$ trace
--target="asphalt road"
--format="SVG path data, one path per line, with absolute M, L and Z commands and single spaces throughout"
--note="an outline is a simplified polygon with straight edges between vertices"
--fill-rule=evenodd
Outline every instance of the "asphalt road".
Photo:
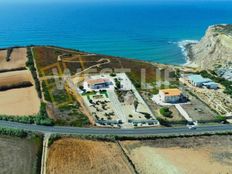
M 192 130 L 188 129 L 187 127 L 169 128 L 149 128 L 127 129 L 122 129 L 100 128 L 80 128 L 70 127 L 50 126 L 46 126 L 34 125 L 18 123 L 14 122 L 4 121 L 0 121 L 0 127 L 7 128 L 12 128 L 24 130 L 28 131 L 45 133 L 66 134 L 87 135 L 119 135 L 138 136 L 145 135 L 143 136 L 152 135 L 180 135 L 185 134 L 185 135 L 209 133 L 213 133 L 218 132 L 218 133 L 231 131 L 232 133 L 232 125 L 228 124 L 227 125 L 209 126 L 200 126 L 196 128 L 198 129 Z

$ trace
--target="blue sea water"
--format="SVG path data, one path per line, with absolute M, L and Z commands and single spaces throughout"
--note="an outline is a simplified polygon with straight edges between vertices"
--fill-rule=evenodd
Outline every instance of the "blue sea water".
M 232 2 L 190 2 L 186 2 L 144 3 L 140 3 L 114 3 L 96 4 L 74 3 L 16 4 L 0 4 L 0 47 L 5 47 L 17 45 L 55 45 L 64 47 L 73 48 L 85 51 L 104 54 L 138 59 L 156 62 L 174 64 L 182 64 L 186 62 L 185 58 L 178 44 L 182 40 L 198 40 L 203 36 L 206 29 L 210 25 L 222 23 L 232 23 Z

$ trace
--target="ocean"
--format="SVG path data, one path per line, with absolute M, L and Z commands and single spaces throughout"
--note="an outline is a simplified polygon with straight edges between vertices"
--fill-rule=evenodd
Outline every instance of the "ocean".
M 170 2 L 160 3 L 156 2 L 144 3 L 138 3 L 97 3 L 90 4 L 80 3 L 51 3 L 11 4 L 0 4 L 0 47 L 35 45 L 53 45 L 81 50 L 89 52 L 124 57 L 169 64 L 184 64 L 186 61 L 183 51 L 183 43 L 190 40 L 199 40 L 204 34 L 209 25 L 225 23 L 232 23 L 232 2 L 217 2 L 213 1 L 209 2 Z

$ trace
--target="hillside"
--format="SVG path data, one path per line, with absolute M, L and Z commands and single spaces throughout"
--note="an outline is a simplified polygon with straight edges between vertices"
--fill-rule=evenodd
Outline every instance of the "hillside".
M 188 52 L 188 56 L 192 62 L 192 63 L 197 65 L 198 66 L 203 69 L 212 69 L 225 68 L 232 67 L 232 25 L 213 25 L 215 26 L 210 26 L 206 32 L 205 36 L 201 39 L 199 43 L 195 44 L 190 44 L 187 46 Z

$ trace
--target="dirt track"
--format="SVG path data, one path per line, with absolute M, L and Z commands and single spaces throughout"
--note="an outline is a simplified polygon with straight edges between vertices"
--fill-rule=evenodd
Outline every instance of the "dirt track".
M 114 174 L 118 173 L 127 174 L 132 173 L 132 172 L 127 161 L 124 157 L 120 148 L 116 143 L 95 141 L 87 140 L 83 140 L 71 138 L 65 138 L 55 142 L 49 149 L 48 155 L 47 166 L 47 174 L 59 174 L 57 173 L 65 174 L 69 174 L 73 173 L 78 174 L 78 173 L 82 174 L 93 173 L 93 174 L 97 173 Z

